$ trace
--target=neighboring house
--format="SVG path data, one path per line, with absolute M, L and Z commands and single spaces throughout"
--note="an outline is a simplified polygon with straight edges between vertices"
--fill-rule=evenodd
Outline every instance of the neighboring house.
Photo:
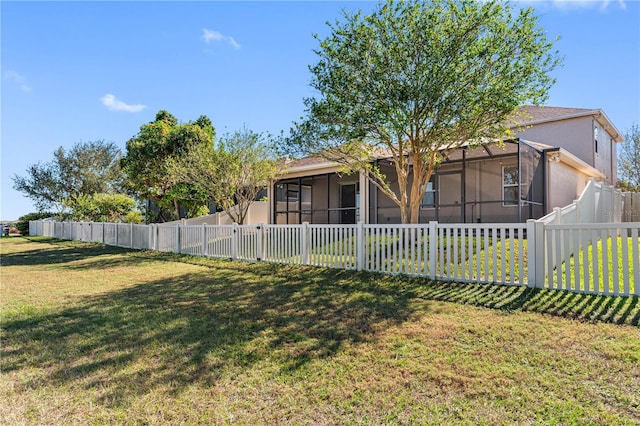
M 447 155 L 432 177 L 421 205 L 420 222 L 425 223 L 432 220 L 443 222 L 519 222 L 543 216 L 557 207 L 568 205 L 580 195 L 589 179 L 593 178 L 612 185 L 616 184 L 616 143 L 622 142 L 623 138 L 602 110 L 527 106 L 519 109 L 514 119 L 513 131 L 516 137 L 499 145 L 483 145 L 474 149 L 461 148 Z M 269 223 L 294 224 L 305 222 L 320 224 L 373 223 L 400 223 L 400 209 L 361 174 L 344 175 L 338 173 L 341 166 L 318 157 L 308 157 L 290 162 L 284 174 L 270 185 L 268 198 L 270 202 Z M 375 161 L 393 184 L 396 169 L 388 159 L 380 158 Z

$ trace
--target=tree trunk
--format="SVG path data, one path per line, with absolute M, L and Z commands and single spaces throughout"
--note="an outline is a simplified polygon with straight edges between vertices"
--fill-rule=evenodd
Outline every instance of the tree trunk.
M 179 205 L 177 200 L 174 200 L 174 212 L 176 220 L 178 220 L 180 219 L 179 212 Z
M 424 169 L 425 164 L 424 164 L 421 155 L 415 154 L 412 158 L 413 162 L 412 173 L 412 183 L 410 193 L 409 205 L 410 215 L 410 223 L 415 224 L 419 223 L 421 201 L 426 191 L 425 186 L 430 177 L 430 173 L 425 179 L 424 175 L 426 171 Z

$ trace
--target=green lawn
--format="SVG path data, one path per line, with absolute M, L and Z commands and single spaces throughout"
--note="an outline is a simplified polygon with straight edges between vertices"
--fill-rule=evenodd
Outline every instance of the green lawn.
M 37 238 L 5 238 L 0 240 L 1 278 L 0 424 L 475 424 L 639 424 L 640 413 L 640 306 L 638 297 L 609 297 L 509 286 L 439 283 L 421 279 L 315 268 L 224 261 L 160 253 L 130 251 L 97 245 Z

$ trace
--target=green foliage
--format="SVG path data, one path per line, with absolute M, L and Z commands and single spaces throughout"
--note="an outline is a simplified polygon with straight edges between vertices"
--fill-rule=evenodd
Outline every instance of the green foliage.
M 271 148 L 266 141 L 266 137 L 243 127 L 242 130 L 223 136 L 216 147 L 200 145 L 191 150 L 185 155 L 171 161 L 169 165 L 170 174 L 175 182 L 182 182 L 187 184 L 191 187 L 199 188 L 206 193 L 207 197 L 223 208 L 230 216 L 235 223 L 243 224 L 250 204 L 255 200 L 259 192 L 264 189 L 277 172 L 277 163 Z
M 619 177 L 618 186 L 625 191 L 634 192 L 640 192 L 640 125 L 634 124 L 627 132 L 625 136 L 625 141 L 621 146 L 618 158 L 618 163 Z
M 50 212 L 33 212 L 19 217 L 18 221 L 15 225 L 17 229 L 21 232 L 22 235 L 27 235 L 29 232 L 29 221 L 33 221 L 38 220 L 49 218 L 55 216 L 55 214 Z
M 290 153 L 318 155 L 343 164 L 345 171 L 365 171 L 370 181 L 399 206 L 403 222 L 417 222 L 420 203 L 432 173 L 442 159 L 442 152 L 467 144 L 473 145 L 501 139 L 509 134 L 506 120 L 520 104 L 544 102 L 554 79 L 548 75 L 560 62 L 531 8 L 517 8 L 499 1 L 440 0 L 432 2 L 396 1 L 381 3 L 371 15 L 345 13 L 343 21 L 330 25 L 331 35 L 319 42 L 318 63 L 310 68 L 312 75 L 311 87 L 321 95 L 305 99 L 306 118 L 295 124 L 290 136 L 285 142 Z M 397 190 L 373 163 L 375 157 L 391 157 L 397 173 Z
M 132 198 L 123 194 L 118 194 L 98 193 L 100 194 L 84 195 L 79 197 L 72 205 L 71 219 L 81 221 L 106 222 L 116 222 L 123 221 L 134 208 L 137 202 Z
M 157 201 L 159 206 L 169 210 L 175 207 L 176 203 L 185 208 L 186 216 L 190 218 L 198 217 L 209 214 L 208 202 L 210 198 L 205 188 L 198 184 L 192 184 L 176 181 L 166 193 L 166 196 Z
M 144 222 L 144 218 L 142 214 L 139 210 L 130 210 L 124 217 L 124 222 L 128 223 L 132 223 L 139 224 Z
M 49 208 L 55 208 L 60 209 L 81 196 L 104 192 L 119 192 L 123 185 L 124 176 L 120 168 L 119 163 L 122 154 L 120 150 L 113 142 L 97 141 L 75 143 L 68 152 L 61 146 L 55 151 L 53 160 L 48 163 L 39 163 L 28 166 L 26 177 L 13 175 L 14 189 L 25 194 L 29 198 L 33 200 L 38 210 L 42 211 Z
M 126 154 L 120 163 L 127 175 L 129 188 L 142 198 L 155 202 L 163 210 L 159 214 L 164 218 L 164 212 L 168 212 L 177 219 L 179 205 L 186 205 L 188 212 L 195 212 L 200 211 L 202 206 L 207 204 L 206 193 L 196 187 L 187 189 L 179 186 L 181 182 L 175 180 L 169 175 L 167 165 L 176 159 L 188 155 L 189 151 L 201 146 L 212 147 L 215 131 L 210 119 L 204 115 L 199 117 L 196 121 L 178 125 L 177 119 L 165 110 L 158 112 L 154 121 L 141 126 L 139 133 L 128 141 L 126 147 Z

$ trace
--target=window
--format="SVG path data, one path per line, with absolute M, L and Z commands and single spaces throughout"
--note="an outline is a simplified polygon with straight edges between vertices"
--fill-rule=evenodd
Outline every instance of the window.
M 436 192 L 435 180 L 436 176 L 433 174 L 427 184 L 427 188 L 421 202 L 421 208 L 435 208 Z
M 518 206 L 520 198 L 519 193 L 519 185 L 518 166 L 503 166 L 502 170 L 503 178 L 503 206 Z
M 595 153 L 598 153 L 598 128 L 596 125 L 594 128 L 594 147 Z

